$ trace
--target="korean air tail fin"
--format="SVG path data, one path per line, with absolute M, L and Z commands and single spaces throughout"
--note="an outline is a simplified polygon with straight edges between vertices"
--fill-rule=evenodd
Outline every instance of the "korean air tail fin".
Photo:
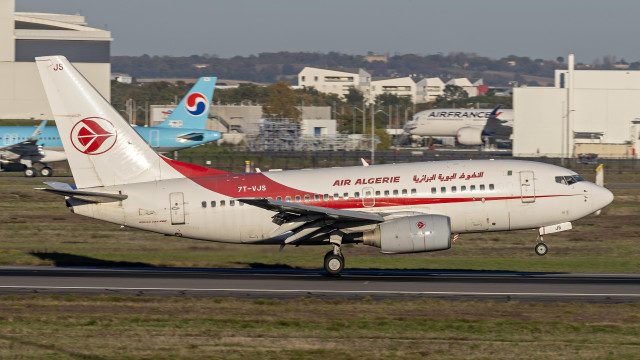
M 144 140 L 78 71 L 64 56 L 36 57 L 36 62 L 51 109 L 54 116 L 76 185 L 78 189 L 154 181 L 189 176 L 209 175 L 218 171 L 193 165 L 183 164 L 163 157 L 156 153 Z
M 205 129 L 206 122 L 209 115 L 209 109 L 212 100 L 217 77 L 201 77 L 177 106 L 172 113 L 168 116 L 166 120 L 160 124 L 156 125 L 158 127 L 171 127 L 199 129 Z

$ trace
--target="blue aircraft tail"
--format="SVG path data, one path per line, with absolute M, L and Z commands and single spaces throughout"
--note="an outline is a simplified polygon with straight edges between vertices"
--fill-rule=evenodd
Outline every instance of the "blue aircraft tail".
M 191 89 L 165 121 L 155 126 L 160 127 L 172 127 L 196 129 L 204 129 L 209 113 L 209 107 L 211 103 L 217 78 L 215 77 L 201 77 Z

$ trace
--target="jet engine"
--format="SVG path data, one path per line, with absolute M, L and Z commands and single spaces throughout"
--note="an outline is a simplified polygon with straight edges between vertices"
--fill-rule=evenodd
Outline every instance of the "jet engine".
M 483 143 L 482 134 L 483 130 L 479 128 L 471 127 L 463 127 L 458 130 L 456 136 L 458 143 L 465 145 L 482 145 Z
M 390 220 L 377 225 L 375 229 L 367 231 L 363 233 L 363 244 L 373 246 L 380 248 L 382 253 L 407 253 L 436 251 L 449 249 L 451 246 L 451 231 L 450 218 L 442 215 L 416 215 Z

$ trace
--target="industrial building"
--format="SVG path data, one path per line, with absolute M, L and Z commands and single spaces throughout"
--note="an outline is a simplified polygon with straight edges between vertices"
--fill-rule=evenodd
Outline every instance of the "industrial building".
M 109 31 L 88 27 L 83 16 L 75 15 L 22 12 L 15 12 L 14 0 L 0 0 L 0 77 L 3 85 L 0 89 L 0 118 L 11 119 L 52 119 L 50 110 L 34 60 L 35 56 L 56 55 L 65 55 L 106 99 L 110 100 L 110 47 L 112 39 Z
M 596 154 L 600 157 L 623 158 L 636 158 L 638 149 L 638 135 L 640 125 L 640 71 L 618 70 L 575 70 L 573 55 L 569 55 L 569 69 L 555 71 L 555 82 L 553 87 L 522 87 L 514 89 L 513 105 L 514 109 L 513 155 L 523 157 L 537 157 L 542 156 L 572 158 L 584 153 Z

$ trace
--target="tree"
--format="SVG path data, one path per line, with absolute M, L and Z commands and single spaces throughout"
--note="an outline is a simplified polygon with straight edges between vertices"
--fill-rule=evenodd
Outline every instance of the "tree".
M 263 107 L 263 112 L 266 117 L 273 117 L 294 119 L 299 120 L 302 112 L 296 106 L 296 97 L 294 92 L 291 88 L 289 82 L 280 81 L 275 84 L 270 86 L 267 88 L 269 96 L 267 102 Z
M 346 102 L 349 104 L 353 105 L 357 104 L 361 104 L 364 98 L 364 96 L 362 92 L 354 87 L 355 86 L 350 86 L 348 92 L 345 96 Z
M 442 96 L 438 96 L 436 99 L 437 102 L 444 101 L 453 101 L 468 98 L 468 94 L 461 86 L 454 85 L 448 84 L 450 85 L 446 85 Z
M 556 62 L 560 63 L 564 63 L 564 57 L 560 56 L 559 55 L 556 59 Z

